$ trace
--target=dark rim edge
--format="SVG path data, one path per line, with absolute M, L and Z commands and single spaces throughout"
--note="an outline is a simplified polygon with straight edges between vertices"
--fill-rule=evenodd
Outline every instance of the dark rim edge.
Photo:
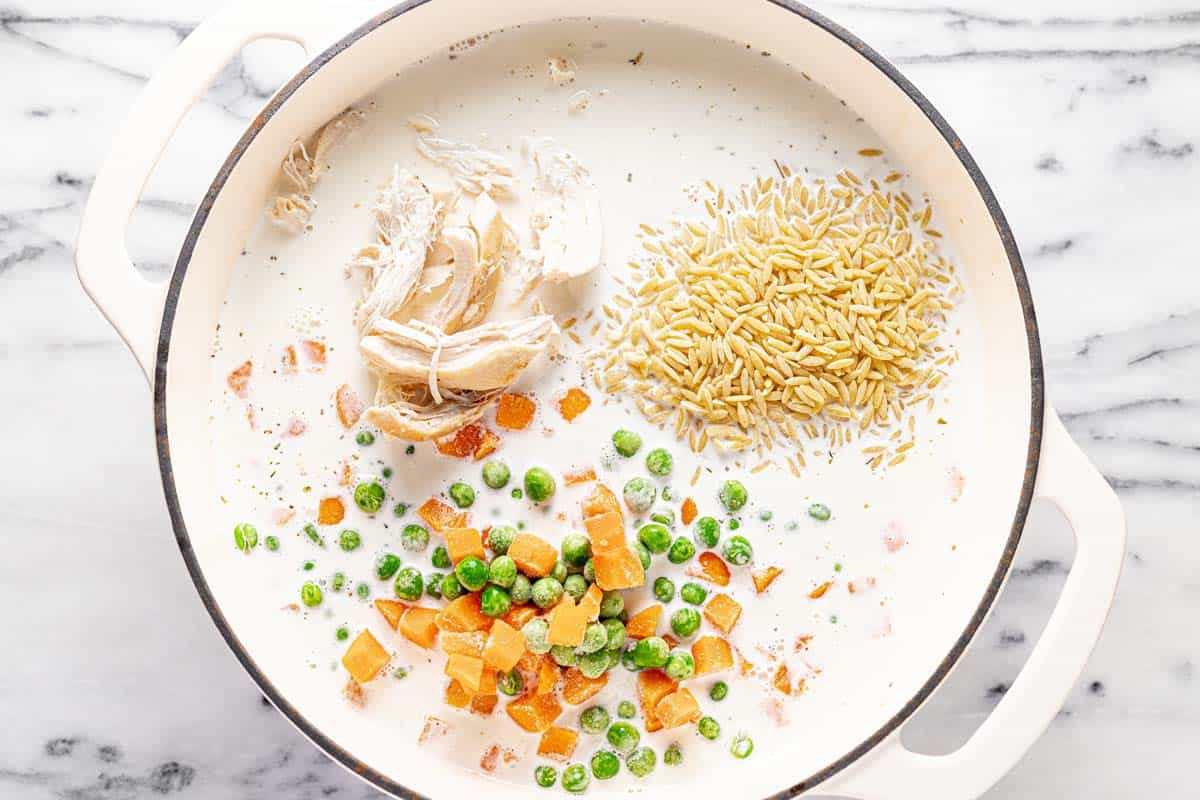
M 1031 424 L 1023 482 L 1008 539 L 995 571 L 973 615 L 952 648 L 913 697 L 885 723 L 838 760 L 765 800 L 784 800 L 817 787 L 867 754 L 903 724 L 936 690 L 965 651 L 990 611 L 1011 567 L 1032 499 L 1039 461 L 1044 419 L 1044 374 L 1038 330 L 1029 284 L 1015 239 L 996 198 L 979 167 L 950 125 L 924 96 L 893 64 L 844 28 L 814 10 L 792 0 L 764 0 L 804 18 L 854 49 L 901 89 L 935 127 L 955 153 L 982 198 L 1005 249 L 1023 312 L 1030 360 Z M 166 386 L 171 334 L 180 293 L 197 240 L 220 191 L 252 141 L 290 96 L 319 69 L 374 29 L 431 0 L 408 0 L 368 20 L 317 56 L 275 94 L 251 122 L 213 180 L 193 218 L 170 281 L 160 328 L 153 385 L 155 434 L 163 488 L 175 536 L 188 571 L 204 605 L 226 644 L 266 697 L 311 742 L 350 771 L 384 791 L 406 800 L 429 800 L 359 761 L 308 721 L 267 679 L 230 627 L 203 576 L 184 521 L 175 485 L 166 420 Z

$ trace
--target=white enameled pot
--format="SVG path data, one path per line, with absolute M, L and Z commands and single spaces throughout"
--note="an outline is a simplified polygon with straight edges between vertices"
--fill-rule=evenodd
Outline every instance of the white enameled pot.
M 208 532 L 225 527 L 212 502 L 212 458 L 207 428 L 212 338 L 240 248 L 257 222 L 286 148 L 406 65 L 481 32 L 568 17 L 651 19 L 750 43 L 795 64 L 858 112 L 886 140 L 888 149 L 935 196 L 972 294 L 972 319 L 982 333 L 976 372 L 986 425 L 969 434 L 989 454 L 972 478 L 978 497 L 971 522 L 976 544 L 959 564 L 941 599 L 945 612 L 907 643 L 912 654 L 887 681 L 907 688 L 899 699 L 858 703 L 848 695 L 839 714 L 803 723 L 821 734 L 797 751 L 762 757 L 753 772 L 706 772 L 703 797 L 789 797 L 811 791 L 861 798 L 970 798 L 983 793 L 1021 757 L 1057 712 L 1099 635 L 1115 589 L 1124 550 L 1124 516 L 1115 495 L 1074 444 L 1044 400 L 1041 356 L 1029 290 L 1012 234 L 976 164 L 941 116 L 889 63 L 843 29 L 805 7 L 783 0 L 750 0 L 736 4 L 706 0 L 516 0 L 483 4 L 466 0 L 426 0 L 402 3 L 346 34 L 345 16 L 317 2 L 260 0 L 236 4 L 197 28 L 147 86 L 96 179 L 80 232 L 77 260 L 80 281 L 132 350 L 153 385 L 158 450 L 167 502 L 180 546 L 198 591 L 226 641 L 271 701 L 319 748 L 374 785 L 399 797 L 458 797 L 484 779 L 465 770 L 432 767 L 419 749 L 379 735 L 330 698 L 314 696 L 273 647 L 269 631 L 253 623 L 234 597 L 224 563 L 229 544 L 210 546 Z M 200 206 L 169 284 L 151 285 L 135 273 L 124 246 L 125 226 L 143 185 L 179 120 L 227 61 L 251 40 L 274 37 L 299 42 L 313 60 L 262 109 L 225 163 Z M 1077 539 L 1076 558 L 1057 606 L 1017 680 L 977 732 L 956 753 L 935 757 L 913 753 L 900 742 L 903 725 L 949 674 L 986 617 L 1008 574 L 1030 502 L 1036 497 L 1057 503 L 1071 523 Z M 531 787 L 491 781 L 486 791 L 494 798 L 527 797 Z M 658 783 L 653 797 L 696 796 L 694 785 Z

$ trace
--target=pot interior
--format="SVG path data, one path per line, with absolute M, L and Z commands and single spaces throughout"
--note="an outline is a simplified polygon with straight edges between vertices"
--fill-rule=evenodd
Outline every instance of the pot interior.
M 489 720 L 445 709 L 440 661 L 388 631 L 372 608 L 349 595 L 306 613 L 291 609 L 308 560 L 320 579 L 358 568 L 332 545 L 315 549 L 299 531 L 321 496 L 336 492 L 344 458 L 361 474 L 394 467 L 389 501 L 418 502 L 457 473 L 423 447 L 412 457 L 395 441 L 363 449 L 336 422 L 330 397 L 345 382 L 369 399 L 373 383 L 358 359 L 352 316 L 362 279 L 346 279 L 342 265 L 372 237 L 369 203 L 394 162 L 426 174 L 405 121 L 429 113 L 458 138 L 487 142 L 519 163 L 522 136 L 550 136 L 566 144 L 592 170 L 603 199 L 606 263 L 593 277 L 550 296 L 551 311 L 599 306 L 636 248 L 638 225 L 695 210 L 687 189 L 707 181 L 730 189 L 775 174 L 775 160 L 826 178 L 845 166 L 880 182 L 896 170 L 916 203 L 931 198 L 944 252 L 955 261 L 965 291 L 953 315 L 954 363 L 931 411 L 920 415 L 904 463 L 873 471 L 858 446 L 807 446 L 801 477 L 773 468 L 752 477 L 770 487 L 772 520 L 747 519 L 758 531 L 756 563 L 777 562 L 786 571 L 740 654 L 761 671 L 782 653 L 807 665 L 805 691 L 783 701 L 750 679 L 729 679 L 741 697 L 728 707 L 705 707 L 730 728 L 718 744 L 701 740 L 690 727 L 647 737 L 659 753 L 673 740 L 685 747 L 685 767 L 664 767 L 641 784 L 627 774 L 590 792 L 651 785 L 656 797 L 736 792 L 736 796 L 763 796 L 785 790 L 856 754 L 870 738 L 912 711 L 972 634 L 1005 573 L 1032 485 L 1041 374 L 1031 368 L 1033 325 L 1020 267 L 962 154 L 899 83 L 824 25 L 772 2 L 748 3 L 733 16 L 719 3 L 573 3 L 578 16 L 563 20 L 559 3 L 477 4 L 436 0 L 383 21 L 285 89 L 262 126 L 251 130 L 219 177 L 179 260 L 164 326 L 156 399 L 167 492 L 184 554 L 222 631 L 268 694 L 317 743 L 385 788 L 443 797 L 487 779 L 494 797 L 528 796 L 537 738 L 517 731 L 499 711 Z M 290 237 L 265 225 L 263 209 L 278 185 L 278 164 L 288 146 L 352 102 L 367 110 L 364 126 L 338 148 L 318 190 L 312 231 Z M 579 465 L 581 452 L 598 452 L 612 430 L 637 417 L 587 384 L 596 401 L 586 423 L 544 440 L 509 444 L 514 462 L 533 459 L 560 470 Z M 346 704 L 334 628 L 372 628 L 410 675 L 370 684 L 365 709 Z M 725 459 L 691 487 L 693 458 L 679 443 L 673 489 L 710 506 L 721 479 L 748 474 L 756 458 Z M 280 378 L 283 348 L 311 334 L 329 345 L 325 369 Z M 283 541 L 279 552 L 242 557 L 231 545 L 231 527 L 248 519 Z M 490 496 L 479 500 L 479 517 L 524 515 L 532 527 L 579 527 Z M 392 551 L 404 520 L 356 518 L 346 520 Z M 228 392 L 225 376 L 247 358 L 257 365 L 249 402 Z M 578 64 L 574 86 L 551 87 L 544 62 L 558 54 Z M 520 760 L 485 774 L 479 760 L 493 740 L 513 748 Z M 521 387 L 549 400 L 572 376 L 569 365 Z M 728 755 L 728 734 L 742 730 L 756 738 L 754 757 L 741 762 Z M 451 722 L 452 733 L 422 747 L 416 743 L 428 713 Z M 814 500 L 834 508 L 835 519 L 822 526 L 804 513 Z M 585 88 L 593 95 L 585 111 L 568 111 L 570 97 Z M 615 687 L 594 699 L 610 707 L 633 694 Z M 306 420 L 306 435 L 288 438 L 284 432 L 292 417 Z M 297 515 L 277 529 L 269 518 L 281 506 Z M 834 588 L 817 600 L 807 593 L 828 579 Z M 579 708 L 568 706 L 562 724 L 573 724 Z

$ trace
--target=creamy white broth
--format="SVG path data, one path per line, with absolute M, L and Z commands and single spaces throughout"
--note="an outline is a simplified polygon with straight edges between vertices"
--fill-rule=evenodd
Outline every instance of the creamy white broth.
M 857 441 L 831 454 L 819 443 L 804 444 L 807 467 L 799 480 L 779 466 L 751 475 L 757 456 L 695 455 L 669 431 L 647 424 L 627 397 L 603 394 L 593 386 L 579 356 L 603 340 L 588 333 L 638 250 L 637 226 L 703 213 L 697 188 L 706 180 L 730 190 L 774 171 L 776 159 L 812 176 L 830 178 L 843 167 L 876 180 L 904 165 L 854 154 L 888 145 L 847 107 L 789 65 L 746 45 L 644 23 L 569 21 L 502 32 L 397 69 L 397 77 L 357 105 L 367 111 L 365 125 L 330 155 L 333 168 L 316 189 L 311 231 L 292 237 L 263 223 L 234 269 L 215 343 L 212 376 L 213 469 L 226 519 L 230 554 L 278 647 L 309 666 L 314 689 L 337 699 L 346 680 L 336 628 L 371 629 L 409 673 L 403 680 L 385 675 L 368 685 L 360 724 L 412 748 L 427 714 L 448 722 L 448 733 L 423 746 L 446 762 L 480 772 L 480 755 L 494 742 L 513 748 L 516 763 L 501 762 L 494 775 L 531 787 L 538 735 L 521 732 L 500 708 L 488 719 L 445 706 L 442 653 L 422 650 L 387 628 L 371 605 L 354 597 L 355 583 L 368 581 L 374 598 L 391 596 L 391 582 L 373 578 L 374 560 L 384 550 L 429 573 L 432 547 L 420 555 L 403 552 L 398 537 L 419 504 L 461 478 L 476 489 L 471 525 L 518 524 L 553 543 L 582 528 L 578 504 L 591 485 L 566 487 L 563 472 L 588 465 L 618 494 L 627 478 L 645 474 L 644 455 L 660 445 L 674 454 L 674 473 L 655 484 L 674 490 L 673 511 L 688 496 L 731 533 L 716 495 L 722 480 L 735 477 L 746 485 L 751 500 L 736 516 L 755 549 L 754 568 L 776 565 L 785 570 L 766 594 L 756 595 L 748 567 L 734 568 L 728 592 L 745 609 L 729 640 L 756 669 L 746 676 L 737 669 L 688 681 L 705 712 L 721 722 L 721 740 L 706 742 L 690 726 L 641 736 L 660 756 L 654 775 L 640 782 L 625 771 L 590 791 L 703 780 L 710 770 L 744 770 L 768 760 L 786 764 L 799 751 L 820 764 L 838 757 L 896 711 L 948 650 L 957 627 L 929 623 L 962 615 L 938 602 L 961 579 L 956 561 L 987 554 L 964 526 L 972 514 L 971 467 L 985 457 L 971 434 L 987 419 L 979 382 L 958 364 L 937 392 L 935 409 L 917 415 L 916 446 L 896 469 L 871 471 Z M 534 362 L 514 389 L 536 397 L 539 416 L 523 433 L 497 430 L 490 411 L 483 422 L 504 439 L 496 456 L 512 466 L 513 482 L 499 492 L 484 487 L 477 462 L 440 457 L 431 444 L 379 440 L 364 448 L 337 421 L 331 395 L 347 382 L 368 402 L 374 386 L 358 355 L 353 315 L 363 276 L 345 274 L 345 261 L 374 236 L 369 209 L 377 186 L 398 162 L 437 189 L 451 186 L 449 174 L 417 156 L 407 119 L 432 114 L 445 136 L 496 148 L 520 166 L 516 199 L 500 201 L 507 220 L 526 239 L 531 166 L 520 159 L 523 138 L 551 135 L 587 165 L 602 194 L 606 260 L 599 270 L 563 286 L 544 286 L 538 293 L 560 322 L 573 316 L 582 347 L 564 336 L 558 354 Z M 356 509 L 340 472 L 348 459 L 359 480 L 375 476 L 389 489 L 385 508 L 373 518 Z M 617 666 L 606 689 L 582 706 L 565 706 L 558 724 L 574 728 L 583 707 L 636 699 L 633 674 Z M 286 375 L 280 367 L 284 347 L 315 336 L 329 344 L 327 365 Z M 530 466 L 544 466 L 558 477 L 554 501 L 537 506 L 509 495 Z M 315 547 L 300 530 L 315 519 L 318 499 L 337 495 L 347 506 L 345 521 L 322 529 L 326 547 Z M 244 520 L 282 541 L 279 552 L 237 553 L 228 531 Z M 978 365 L 969 290 L 951 324 L 963 363 Z M 663 574 L 682 587 L 685 570 L 656 555 L 643 588 L 625 593 L 633 611 L 653 602 L 649 584 Z M 563 391 L 581 385 L 594 402 L 575 422 L 565 423 L 554 405 Z M 645 444 L 634 459 L 614 456 L 609 437 L 620 426 L 640 432 Z M 247 401 L 224 389 L 228 372 L 249 358 L 255 366 Z M 557 87 L 547 75 L 546 58 L 558 54 L 577 62 L 576 82 Z M 305 580 L 324 581 L 325 601 L 315 610 L 289 610 Z M 781 662 L 806 688 L 791 698 L 779 694 L 769 680 Z M 745 762 L 728 755 L 729 742 L 738 731 L 753 736 L 756 751 Z M 365 545 L 349 555 L 335 545 L 342 527 L 360 531 Z M 872 727 L 837 725 L 849 707 L 870 709 Z M 582 734 L 573 760 L 585 763 L 604 738 Z M 510 283 L 493 316 L 523 313 Z M 684 767 L 663 766 L 662 753 L 671 741 L 681 744 Z M 892 553 L 884 543 L 889 526 L 899 526 L 907 543 Z M 834 517 L 821 523 L 805 512 L 811 502 L 827 503 Z M 727 700 L 709 701 L 708 688 L 719 679 L 731 685 Z M 588 108 L 572 113 L 568 101 L 582 89 L 592 94 Z M 967 477 L 961 498 L 946 477 L 952 469 Z M 677 593 L 659 625 L 660 636 L 681 602 Z M 328 585 L 337 570 L 348 578 L 341 595 Z M 296 513 L 284 526 L 271 523 L 281 507 Z M 305 422 L 303 435 L 284 435 L 294 418 Z M 818 600 L 808 594 L 828 580 L 834 585 Z M 626 512 L 630 539 L 642 517 Z M 411 507 L 401 518 L 391 512 L 398 501 Z M 900 183 L 916 198 L 922 187 Z M 678 521 L 674 533 L 692 536 Z

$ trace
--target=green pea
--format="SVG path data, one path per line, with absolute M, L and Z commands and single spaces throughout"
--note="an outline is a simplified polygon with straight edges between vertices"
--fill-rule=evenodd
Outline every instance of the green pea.
M 545 609 L 556 605 L 562 597 L 564 590 L 562 584 L 552 577 L 547 576 L 539 579 L 533 583 L 531 595 L 534 603 L 540 608 Z
M 521 630 L 525 640 L 527 650 L 536 655 L 544 654 L 550 651 L 551 646 L 548 640 L 549 623 L 545 619 L 536 618 L 526 623 Z
M 621 614 L 624 609 L 624 600 L 622 594 L 618 591 L 612 590 L 603 592 L 600 607 L 599 616 L 602 620 L 616 617 Z
M 639 541 L 635 541 L 631 547 L 637 555 L 644 571 L 650 568 L 651 562 L 651 554 L 649 550 L 644 544 Z
M 482 613 L 486 616 L 493 618 L 503 617 L 511 608 L 511 600 L 507 590 L 495 585 L 488 585 L 483 589 L 480 599 Z
M 613 618 L 601 620 L 601 624 L 605 628 L 607 637 L 607 642 L 604 648 L 609 651 L 619 651 L 623 646 L 626 640 L 626 630 L 625 625 L 621 620 Z
M 722 506 L 727 510 L 731 512 L 735 512 L 741 509 L 745 504 L 748 498 L 747 492 L 743 484 L 736 480 L 727 480 L 723 484 L 718 494 L 718 498 Z
M 705 716 L 697 722 L 697 731 L 705 738 L 710 740 L 714 740 L 718 738 L 720 734 L 720 725 L 713 717 Z
M 631 724 L 627 722 L 615 722 L 609 728 L 606 735 L 608 743 L 620 753 L 625 754 L 636 748 L 640 740 L 640 735 L 637 729 Z
M 684 537 L 677 537 L 672 543 L 668 551 L 668 560 L 674 564 L 682 564 L 686 563 L 694 557 L 696 552 L 695 545 L 688 539 Z
M 672 630 L 676 635 L 682 638 L 690 637 L 699 629 L 701 621 L 701 616 L 699 612 L 692 608 L 683 607 L 676 610 L 672 616 L 670 622 Z
M 511 545 L 517 534 L 515 528 L 505 525 L 491 527 L 487 535 L 487 546 L 497 555 L 505 555 Z
M 735 531 L 739 529 L 741 523 L 737 518 L 733 518 L 728 521 L 728 526 L 731 531 Z
M 602 750 L 593 754 L 590 761 L 591 770 L 594 777 L 599 780 L 611 779 L 617 775 L 620 765 L 620 761 L 616 754 L 610 751 Z
M 740 734 L 733 739 L 730 747 L 730 751 L 736 758 L 743 759 L 747 758 L 753 752 L 754 744 L 751 738 L 745 734 Z
M 617 712 L 619 718 L 626 719 L 630 719 L 636 717 L 636 706 L 631 702 L 627 700 L 623 700 L 618 703 Z
M 324 547 L 324 540 L 315 526 L 311 524 L 304 525 L 304 532 L 311 541 L 319 546 Z
M 653 584 L 653 593 L 656 599 L 663 603 L 670 603 L 674 598 L 676 589 L 674 583 L 670 578 L 663 576 L 656 578 Z
M 278 550 L 280 546 L 280 541 L 275 535 L 268 535 L 265 539 L 265 543 L 266 549 L 273 552 Z
M 340 547 L 343 551 L 350 552 L 356 550 L 361 544 L 361 538 L 357 531 L 346 529 L 341 532 L 339 536 L 338 543 Z
M 518 575 L 517 567 L 513 559 L 505 555 L 494 558 L 489 566 L 489 578 L 490 582 L 506 589 L 512 587 Z
M 437 599 L 442 599 L 442 585 L 445 578 L 445 574 L 437 571 L 433 571 L 426 574 L 424 581 L 426 594 L 431 597 Z
M 555 767 L 547 765 L 541 765 L 536 768 L 534 772 L 535 781 L 537 785 L 543 788 L 550 788 L 554 786 L 558 778 L 558 774 Z
M 624 429 L 620 429 L 612 434 L 612 441 L 615 449 L 622 457 L 630 457 L 636 454 L 642 444 L 642 439 L 640 435 L 635 432 Z
M 445 546 L 439 545 L 434 548 L 431 558 L 431 562 L 433 566 L 442 569 L 449 569 L 453 566 Z
M 404 503 L 398 503 L 393 507 L 393 512 L 394 516 L 398 517 L 402 517 L 406 514 L 408 509 L 408 505 Z
M 557 560 L 548 576 L 552 578 L 561 583 L 562 583 L 566 580 L 568 573 L 567 567 L 562 560 Z
M 423 593 L 424 583 L 421 573 L 414 567 L 408 566 L 398 571 L 394 583 L 394 591 L 396 596 L 404 600 L 413 601 L 418 600 Z
M 669 647 L 663 638 L 657 636 L 653 636 L 639 640 L 634 649 L 634 662 L 641 668 L 661 668 L 667 663 L 669 652 Z
M 337 641 L 346 641 L 349 637 L 349 632 L 347 628 L 343 627 L 338 627 L 335 633 L 335 637 Z
M 577 665 L 581 673 L 586 677 L 590 679 L 596 679 L 603 675 L 608 669 L 611 664 L 609 651 L 602 650 L 596 652 L 579 655 L 577 661 Z
M 447 574 L 443 580 L 441 588 L 443 598 L 449 601 L 456 599 L 467 592 L 458 579 L 455 573 L 452 572 Z
M 673 766 L 681 764 L 683 760 L 682 752 L 677 744 L 672 743 L 664 753 L 663 760 L 665 765 Z
M 372 445 L 375 441 L 375 437 L 374 433 L 368 430 L 361 430 L 356 437 L 356 442 L 361 446 L 367 446 Z
M 591 542 L 586 536 L 576 533 L 571 533 L 563 538 L 561 545 L 562 560 L 570 567 L 582 568 L 591 556 Z
M 707 590 L 702 586 L 693 582 L 686 582 L 680 590 L 680 596 L 683 601 L 692 605 L 702 605 L 707 597 Z
M 673 459 L 671 455 L 667 450 L 661 448 L 657 448 L 648 452 L 645 463 L 647 470 L 653 475 L 662 477 L 671 473 L 673 466 Z
M 318 585 L 312 582 L 306 582 L 301 589 L 300 595 L 303 604 L 308 607 L 315 607 L 321 604 L 323 597 L 322 591 Z
M 593 558 L 589 558 L 584 565 L 582 573 L 585 579 L 590 583 L 595 583 L 595 567 Z
M 510 495 L 513 499 L 518 500 L 522 499 L 524 495 L 522 488 L 517 487 L 512 489 Z
M 663 508 L 661 509 L 656 509 L 650 516 L 651 521 L 669 527 L 675 526 L 675 514 L 672 508 Z
M 753 549 L 749 542 L 745 537 L 738 535 L 734 535 L 727 540 L 724 546 L 723 553 L 726 560 L 730 563 L 739 566 L 743 566 L 749 563 L 753 558 Z
M 669 530 L 663 525 L 656 523 L 649 523 L 641 527 L 638 532 L 638 539 L 651 553 L 658 554 L 665 553 L 671 545 L 671 535 Z
M 572 574 L 567 576 L 563 583 L 564 592 L 571 597 L 577 602 L 583 597 L 587 590 L 588 584 L 585 578 L 580 574 Z
M 369 481 L 357 485 L 354 494 L 355 504 L 363 511 L 370 514 L 378 512 L 382 506 L 386 496 L 385 488 L 377 482 Z
M 257 529 L 254 525 L 247 523 L 242 523 L 235 526 L 234 531 L 235 546 L 244 553 L 248 552 L 258 544 L 259 535 Z
M 524 685 L 524 680 L 519 670 L 514 669 L 508 672 L 501 672 L 497 677 L 497 688 L 499 692 L 507 696 L 513 697 L 519 695 L 523 691 Z
M 536 503 L 547 501 L 555 492 L 556 488 L 555 480 L 547 470 L 539 467 L 533 467 L 526 471 L 524 478 L 524 489 L 530 500 Z
M 585 792 L 590 782 L 590 779 L 584 765 L 580 763 L 572 763 L 565 768 L 562 775 L 562 787 L 568 792 L 577 794 Z
M 333 591 L 340 591 L 343 589 L 345 582 L 345 577 L 343 573 L 339 572 L 335 572 L 331 579 L 331 587 Z
M 828 521 L 831 517 L 831 510 L 827 505 L 820 503 L 813 503 L 808 510 L 808 514 L 814 519 L 821 521 Z
M 393 476 L 394 472 L 391 467 L 384 467 L 381 473 L 383 478 L 389 479 Z
M 401 536 L 401 544 L 404 549 L 410 552 L 421 552 L 425 550 L 429 543 L 430 539 L 430 533 L 428 529 L 421 525 L 415 524 L 408 524 L 402 529 Z
M 492 489 L 498 490 L 504 488 L 509 482 L 511 478 L 511 471 L 507 464 L 498 460 L 490 460 L 483 465 L 482 470 L 482 479 L 486 486 Z
M 693 536 L 697 545 L 704 548 L 712 548 L 716 546 L 720 538 L 720 526 L 716 519 L 710 516 L 704 516 L 696 520 L 693 526 Z
M 626 759 L 626 767 L 635 777 L 642 778 L 648 776 L 654 769 L 656 765 L 656 756 L 653 750 L 648 747 L 641 747 L 628 755 Z
M 400 558 L 393 554 L 385 553 L 380 555 L 376 562 L 376 574 L 379 579 L 384 580 L 392 578 L 400 568 L 401 564 Z
M 642 668 L 635 662 L 635 650 L 631 648 L 624 650 L 621 654 L 621 665 L 627 670 L 633 672 L 639 672 Z
M 717 681 L 711 688 L 709 694 L 711 699 L 718 702 L 724 700 L 728 695 L 729 687 L 724 681 Z
M 635 513 L 646 513 L 654 503 L 657 493 L 657 489 L 649 479 L 642 477 L 635 477 L 626 482 L 623 488 L 623 498 L 629 509 Z
M 573 667 L 578 665 L 578 655 L 575 649 L 571 647 L 562 645 L 552 645 L 549 651 L 552 659 L 560 666 L 565 667 Z
M 584 654 L 593 653 L 607 648 L 608 642 L 608 631 L 602 623 L 596 622 L 591 622 L 586 626 L 583 640 L 578 646 L 579 653 Z
M 694 658 L 687 652 L 679 649 L 670 652 L 664 671 L 668 676 L 677 681 L 682 681 L 691 678 L 695 672 Z
M 606 709 L 602 706 L 591 706 L 583 711 L 580 716 L 580 726 L 583 731 L 587 733 L 597 735 L 605 732 L 610 723 L 610 716 Z
M 356 595 L 362 600 L 368 599 L 371 593 L 371 588 L 366 582 L 361 582 L 356 585 L 355 590 Z
M 532 598 L 532 584 L 525 575 L 518 573 L 514 578 L 513 584 L 509 588 L 510 597 L 513 603 L 517 605 L 528 603 Z
M 455 573 L 462 586 L 472 592 L 481 590 L 487 583 L 489 575 L 489 568 L 482 560 L 475 556 L 465 556 L 455 567 Z
M 475 490 L 469 485 L 462 482 L 456 482 L 449 487 L 448 493 L 451 499 L 457 507 L 461 509 L 470 507 L 475 502 Z

